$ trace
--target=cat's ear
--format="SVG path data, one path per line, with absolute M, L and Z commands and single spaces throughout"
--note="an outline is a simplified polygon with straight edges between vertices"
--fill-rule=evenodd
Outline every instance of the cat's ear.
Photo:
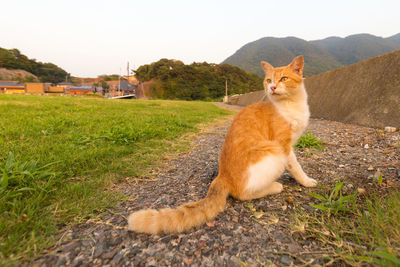
M 261 65 L 266 75 L 273 70 L 273 66 L 268 63 L 269 62 L 261 61 Z
M 299 74 L 301 77 L 303 73 L 304 61 L 303 56 L 300 55 L 293 59 L 289 66 L 293 72 Z

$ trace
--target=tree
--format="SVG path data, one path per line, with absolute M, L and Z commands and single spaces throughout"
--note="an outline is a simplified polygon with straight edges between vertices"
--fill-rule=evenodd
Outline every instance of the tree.
M 46 63 L 38 62 L 34 59 L 30 59 L 26 56 L 20 53 L 19 49 L 8 49 L 0 48 L 0 67 L 11 69 L 20 69 L 25 70 L 37 76 L 41 82 L 47 82 L 56 83 L 64 81 L 67 74 L 67 72 L 56 65 L 51 63 Z
M 243 93 L 258 90 L 262 90 L 262 79 L 256 75 L 244 71 L 239 68 L 226 64 L 218 65 L 205 62 L 186 65 L 179 61 L 166 59 L 162 59 L 157 62 L 140 66 L 135 72 L 136 76 L 141 82 L 153 80 L 152 89 L 152 96 L 156 98 L 192 100 L 219 99 L 225 95 L 225 80 L 228 79 L 231 85 L 230 93 Z

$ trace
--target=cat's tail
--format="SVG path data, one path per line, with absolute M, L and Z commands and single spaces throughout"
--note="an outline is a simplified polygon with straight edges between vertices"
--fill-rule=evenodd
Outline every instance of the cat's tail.
M 206 197 L 200 201 L 188 203 L 180 206 L 175 209 L 166 208 L 160 210 L 148 209 L 135 212 L 130 215 L 128 219 L 128 229 L 136 232 L 140 232 L 152 234 L 165 233 L 175 233 L 182 232 L 212 219 L 219 213 L 223 211 L 226 204 L 226 199 L 229 194 L 229 190 L 222 179 L 218 176 L 211 184 Z

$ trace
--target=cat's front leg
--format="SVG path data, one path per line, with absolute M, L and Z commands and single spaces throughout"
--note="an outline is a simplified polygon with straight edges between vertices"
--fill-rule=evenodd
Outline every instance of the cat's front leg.
M 294 152 L 292 149 L 287 159 L 286 169 L 290 172 L 297 182 L 306 187 L 314 187 L 317 185 L 317 181 L 314 179 L 308 177 L 304 172 L 302 168 L 298 162 Z

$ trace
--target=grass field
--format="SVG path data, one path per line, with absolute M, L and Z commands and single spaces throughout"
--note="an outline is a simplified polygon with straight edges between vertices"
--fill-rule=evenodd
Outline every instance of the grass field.
M 165 101 L 107 100 L 98 98 L 78 97 L 68 97 L 18 96 L 0 95 L 0 250 L 0 264 L 31 257 L 40 250 L 54 243 L 54 235 L 60 227 L 66 224 L 82 221 L 123 199 L 122 195 L 107 189 L 110 185 L 128 177 L 136 177 L 167 156 L 188 149 L 189 142 L 183 137 L 199 131 L 200 127 L 217 119 L 232 113 L 223 110 L 210 103 L 200 102 Z

